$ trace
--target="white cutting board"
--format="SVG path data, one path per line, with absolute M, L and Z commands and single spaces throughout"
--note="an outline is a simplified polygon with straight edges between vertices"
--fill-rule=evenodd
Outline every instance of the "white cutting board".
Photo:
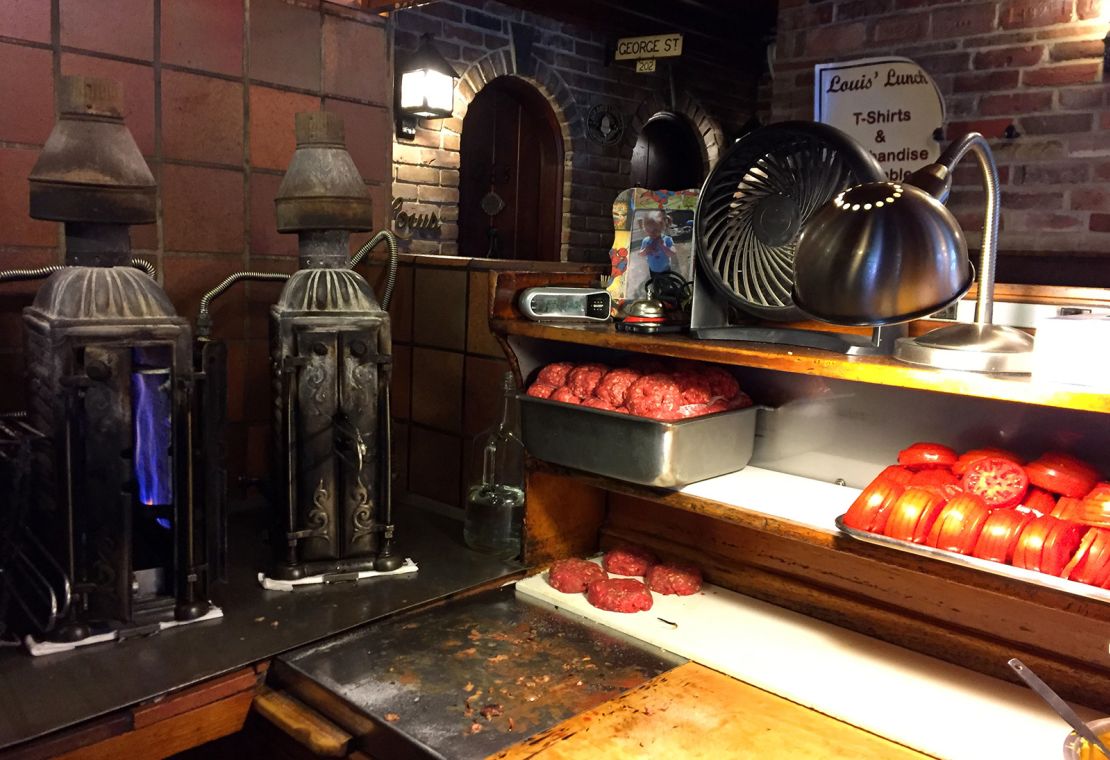
M 656 594 L 650 611 L 628 614 L 600 611 L 588 603 L 584 594 L 564 594 L 547 585 L 545 572 L 516 583 L 517 593 L 602 624 L 833 717 L 925 753 L 955 760 L 996 758 L 1041 760 L 1061 758 L 1063 742 L 1070 729 L 1029 690 L 709 584 L 689 598 Z M 1088 720 L 1098 717 L 1096 712 L 1076 706 L 1081 716 Z M 743 705 L 737 705 L 737 717 L 743 716 Z

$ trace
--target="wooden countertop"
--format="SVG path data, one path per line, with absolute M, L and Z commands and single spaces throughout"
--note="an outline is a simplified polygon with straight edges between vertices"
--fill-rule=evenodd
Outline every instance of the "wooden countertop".
M 673 758 L 718 758 L 726 755 L 750 757 L 847 758 L 921 759 L 929 757 L 760 689 L 691 661 L 667 672 L 617 698 L 567 720 L 494 756 L 500 760 L 521 760 L 525 758 L 602 760 L 606 758 L 648 757 Z

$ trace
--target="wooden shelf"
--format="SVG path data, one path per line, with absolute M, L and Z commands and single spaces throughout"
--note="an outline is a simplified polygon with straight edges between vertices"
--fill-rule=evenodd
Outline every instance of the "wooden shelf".
M 1036 382 L 1027 376 L 1008 376 L 927 369 L 904 364 L 888 357 L 852 357 L 815 349 L 734 341 L 701 340 L 676 336 L 644 336 L 618 332 L 610 325 L 579 325 L 555 326 L 514 319 L 490 319 L 490 326 L 495 333 L 507 337 L 517 336 L 541 340 L 756 368 L 987 399 L 1098 413 L 1110 413 L 1110 393 L 1079 387 Z

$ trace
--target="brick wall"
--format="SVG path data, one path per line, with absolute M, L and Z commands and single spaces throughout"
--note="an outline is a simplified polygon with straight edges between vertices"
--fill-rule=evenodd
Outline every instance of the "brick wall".
M 629 184 L 631 152 L 643 124 L 658 111 L 669 110 L 686 116 L 702 136 L 706 166 L 714 162 L 723 145 L 754 114 L 757 76 L 739 64 L 724 62 L 715 68 L 684 58 L 662 65 L 656 74 L 634 74 L 629 63 L 611 64 L 605 35 L 487 0 L 444 0 L 428 6 L 400 11 L 394 15 L 396 59 L 418 47 L 422 33 L 432 33 L 440 51 L 462 75 L 453 119 L 421 121 L 414 141 L 394 141 L 393 197 L 406 199 L 406 212 L 435 213 L 446 222 L 438 234 L 415 234 L 403 247 L 415 253 L 457 255 L 458 151 L 467 105 L 488 81 L 503 75 L 519 76 L 537 87 L 551 105 L 562 127 L 565 154 L 561 259 L 568 261 L 606 261 L 612 237 L 611 202 Z M 616 145 L 603 147 L 585 138 L 584 125 L 589 109 L 598 103 L 613 106 L 626 118 L 625 138 Z M 672 104 L 666 66 L 674 65 L 676 99 Z
M 119 79 L 125 90 L 125 117 L 159 184 L 158 223 L 131 229 L 135 253 L 157 263 L 167 291 L 180 314 L 194 322 L 200 296 L 231 272 L 246 269 L 291 271 L 295 266 L 296 236 L 277 235 L 272 200 L 294 147 L 293 113 L 325 108 L 344 117 L 349 148 L 370 189 L 377 228 L 386 225 L 390 195 L 390 85 L 387 25 L 379 16 L 316 0 L 4 0 L 0 5 L 0 227 L 0 269 L 61 263 L 60 225 L 29 219 L 27 175 L 55 121 L 54 82 L 60 74 L 79 73 Z M 213 307 L 217 335 L 229 340 L 231 440 L 231 475 L 262 476 L 267 470 L 269 394 L 246 391 L 268 387 L 268 310 L 280 288 L 254 285 L 231 290 Z M 29 304 L 38 283 L 0 285 L 0 411 L 23 407 L 21 308 Z
M 1000 279 L 1091 285 L 1094 271 L 1101 285 L 1110 285 L 1110 114 L 1110 85 L 1103 80 L 1103 39 L 1110 28 L 1110 0 L 1005 0 L 999 3 L 968 0 L 781 0 L 771 105 L 772 119 L 812 118 L 813 64 L 889 53 L 911 57 L 934 77 L 946 101 L 949 139 L 974 129 L 990 138 L 1002 181 L 1002 215 Z M 949 203 L 974 243 L 982 224 L 982 199 L 977 172 L 964 166 L 957 176 L 957 187 Z M 1002 136 L 1011 124 L 1020 135 L 1009 140 Z

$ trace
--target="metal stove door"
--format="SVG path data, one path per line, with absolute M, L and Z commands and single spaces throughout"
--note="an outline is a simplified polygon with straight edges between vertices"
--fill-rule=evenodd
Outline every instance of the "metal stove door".
M 339 412 L 336 419 L 341 483 L 343 487 L 341 510 L 342 537 L 341 552 L 343 557 L 367 557 L 377 554 L 378 542 L 375 526 L 378 508 L 378 485 L 379 427 L 378 410 L 380 357 L 377 351 L 377 330 L 363 329 L 340 332 L 338 337 L 343 370 L 339 379 Z
M 334 422 L 338 408 L 337 385 L 338 337 L 334 331 L 304 329 L 296 332 L 296 352 L 301 364 L 295 390 L 297 406 L 295 416 L 297 456 L 297 492 L 298 532 L 302 533 L 301 558 L 309 561 L 331 559 L 338 557 L 337 508 L 338 480 Z

